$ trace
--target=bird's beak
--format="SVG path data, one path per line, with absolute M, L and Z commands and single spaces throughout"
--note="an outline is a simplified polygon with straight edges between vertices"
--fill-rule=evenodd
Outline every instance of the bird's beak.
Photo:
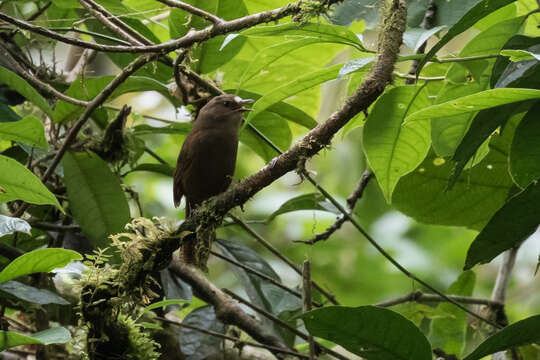
M 253 103 L 255 101 L 252 99 L 241 99 L 238 103 L 242 105 Z M 242 107 L 240 110 L 242 112 L 248 112 L 253 110 L 251 109 L 250 109 Z

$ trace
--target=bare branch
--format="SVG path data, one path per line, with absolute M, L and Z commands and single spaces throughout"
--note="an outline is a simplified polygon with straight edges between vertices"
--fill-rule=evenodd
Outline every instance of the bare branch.
M 384 307 L 389 307 L 408 302 L 428 303 L 439 302 L 448 302 L 447 299 L 435 294 L 427 294 L 420 291 L 416 291 L 408 294 L 402 297 L 397 298 L 381 302 L 374 304 L 375 306 Z M 503 306 L 503 303 L 492 300 L 480 298 L 476 298 L 467 296 L 461 296 L 447 295 L 447 297 L 457 302 L 465 304 L 483 305 L 487 305 L 492 307 L 499 308 Z
M 156 0 L 167 5 L 171 7 L 175 7 L 186 11 L 194 15 L 198 16 L 215 24 L 219 24 L 224 22 L 224 20 L 217 16 L 213 14 L 191 5 L 181 1 L 175 0 Z
M 268 332 L 260 322 L 247 314 L 228 296 L 221 290 L 211 283 L 194 267 L 182 262 L 177 253 L 173 254 L 173 260 L 169 267 L 172 272 L 191 286 L 196 295 L 214 307 L 217 318 L 225 324 L 231 324 L 240 328 L 257 341 L 263 344 L 288 350 L 288 348 L 282 340 Z

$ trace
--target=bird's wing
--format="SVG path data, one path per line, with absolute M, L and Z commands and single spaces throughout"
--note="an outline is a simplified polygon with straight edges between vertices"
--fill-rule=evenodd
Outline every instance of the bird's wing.
M 183 180 L 183 176 L 187 173 L 193 161 L 190 153 L 188 144 L 191 139 L 189 135 L 185 140 L 178 158 L 173 179 L 174 179 L 173 184 L 174 204 L 176 208 L 180 205 L 181 199 L 185 192 L 182 184 Z M 188 206 L 186 203 L 186 210 Z

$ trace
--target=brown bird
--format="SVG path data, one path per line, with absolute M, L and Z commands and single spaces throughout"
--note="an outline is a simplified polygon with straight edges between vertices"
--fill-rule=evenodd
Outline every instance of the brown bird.
M 178 159 L 173 179 L 174 205 L 178 207 L 183 196 L 186 198 L 186 219 L 190 216 L 191 212 L 205 200 L 225 191 L 231 183 L 235 168 L 238 144 L 238 129 L 242 119 L 243 112 L 250 110 L 243 107 L 243 105 L 254 101 L 249 99 L 243 99 L 237 96 L 228 94 L 215 97 L 202 108 L 193 124 L 192 129 L 184 141 Z M 184 240 L 181 252 L 185 262 L 199 265 L 196 240 L 191 236 Z

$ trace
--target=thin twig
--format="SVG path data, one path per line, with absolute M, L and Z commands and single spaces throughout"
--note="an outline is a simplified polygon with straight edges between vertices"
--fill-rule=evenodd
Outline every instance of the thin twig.
M 274 315 L 255 305 L 238 295 L 231 291 L 227 289 L 222 289 L 222 291 L 236 300 L 269 319 L 280 326 L 290 331 L 294 334 L 306 341 L 309 341 L 309 336 L 294 328 Z M 319 343 L 315 342 L 316 346 L 322 349 L 330 355 L 338 359 L 343 360 L 348 360 L 348 358 L 343 355 L 338 353 L 331 349 Z
M 303 312 L 308 312 L 312 310 L 311 280 L 311 273 L 310 264 L 309 260 L 305 260 L 303 264 L 302 286 Z M 313 336 L 309 335 L 308 338 L 310 359 L 316 359 L 316 350 L 314 341 Z
M 351 215 L 357 202 L 362 196 L 366 187 L 373 176 L 373 172 L 369 169 L 366 169 L 362 175 L 355 189 L 347 199 L 348 210 Z M 333 234 L 340 229 L 343 224 L 348 220 L 344 215 L 341 215 L 335 222 L 322 233 L 316 235 L 310 240 L 305 241 L 303 240 L 296 240 L 292 242 L 298 243 L 302 243 L 312 245 L 320 241 L 326 240 Z
M 300 358 L 310 359 L 308 355 L 302 354 L 292 351 L 278 347 L 246 341 L 236 338 L 217 332 L 197 327 L 191 325 L 161 317 L 157 316 L 156 319 L 157 319 L 163 322 L 182 327 L 196 331 L 208 335 L 220 338 L 234 342 L 235 344 L 252 346 L 253 347 L 264 348 L 276 353 L 281 353 L 291 355 Z
M 447 299 L 435 294 L 427 294 L 420 291 L 415 291 L 401 297 L 381 302 L 374 304 L 374 306 L 385 307 L 389 307 L 408 302 L 426 303 L 441 302 L 447 302 Z M 480 298 L 476 298 L 467 296 L 463 296 L 447 295 L 447 297 L 457 302 L 465 304 L 478 305 L 485 305 L 496 308 L 505 305 L 499 302 L 488 299 Z
M 290 260 L 282 254 L 252 228 L 240 219 L 230 213 L 229 216 L 237 224 L 241 227 L 247 232 L 262 245 L 274 255 L 284 262 L 299 275 L 302 276 L 302 270 Z M 312 285 L 324 296 L 334 305 L 339 305 L 339 303 L 333 294 L 328 292 L 315 282 L 312 279 Z
M 218 24 L 224 22 L 224 20 L 217 16 L 211 13 L 181 1 L 175 0 L 156 0 L 171 7 L 175 7 L 186 11 L 192 14 L 200 17 L 213 23 L 214 24 Z

